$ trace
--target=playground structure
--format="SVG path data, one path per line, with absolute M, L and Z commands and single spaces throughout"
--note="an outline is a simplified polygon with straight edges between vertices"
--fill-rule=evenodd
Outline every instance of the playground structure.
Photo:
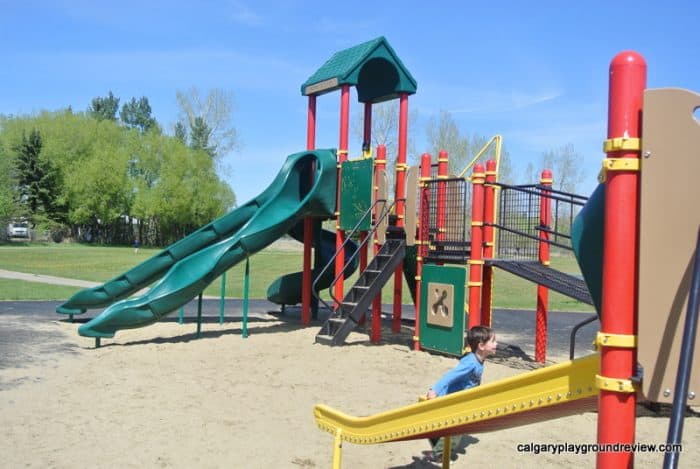
M 58 309 L 61 314 L 79 314 L 90 308 L 109 306 L 104 312 L 80 328 L 81 335 L 111 338 L 117 330 L 151 324 L 193 298 L 226 270 L 287 233 L 304 242 L 303 271 L 280 278 L 268 291 L 268 298 L 283 305 L 301 302 L 301 323 L 309 325 L 324 287 L 331 291 L 330 315 L 315 339 L 321 344 L 342 345 L 350 332 L 369 317 L 372 343 L 381 339 L 381 289 L 394 277 L 393 332 L 401 327 L 402 282 L 405 274 L 416 308 L 413 347 L 460 355 L 465 351 L 464 332 L 470 325 L 490 325 L 494 269 L 504 270 L 537 283 L 536 360 L 544 362 L 546 353 L 547 293 L 550 288 L 596 306 L 601 327 L 596 343 L 599 353 L 431 401 L 421 402 L 370 417 L 354 418 L 319 404 L 314 413 L 320 428 L 334 435 L 334 466 L 340 466 L 342 442 L 371 444 L 499 429 L 599 408 L 598 444 L 633 444 L 636 395 L 652 402 L 672 402 L 682 410 L 689 390 L 694 394 L 699 378 L 690 374 L 694 349 L 674 341 L 690 314 L 683 314 L 691 286 L 690 276 L 698 223 L 692 204 L 699 197 L 683 192 L 699 190 L 691 179 L 669 185 L 662 168 L 679 162 L 691 167 L 680 176 L 690 179 L 700 168 L 687 157 L 699 142 L 698 124 L 691 114 L 700 104 L 699 95 L 682 90 L 644 90 L 646 66 L 642 57 L 629 52 L 618 55 L 611 64 L 610 111 L 603 184 L 588 198 L 553 190 L 551 173 L 544 171 L 539 185 L 509 186 L 497 182 L 499 136 L 490 141 L 495 159 L 482 163 L 480 153 L 457 178 L 447 175 L 447 154 L 441 153 L 435 166 L 427 154 L 421 158 L 420 174 L 406 164 L 408 97 L 417 91 L 417 84 L 384 37 L 336 53 L 301 86 L 302 95 L 308 97 L 307 151 L 291 155 L 270 187 L 254 200 L 206 226 L 133 269 L 98 288 L 81 291 Z M 399 138 L 393 203 L 387 195 L 385 148 L 378 146 L 374 160 L 370 153 L 372 104 L 399 98 Z M 316 150 L 316 102 L 319 95 L 341 90 L 339 150 Z M 352 85 L 364 107 L 363 155 L 359 160 L 348 161 L 349 100 Z M 549 266 L 550 248 L 574 250 L 584 278 L 557 272 Z M 632 467 L 632 452 L 600 451 L 598 467 Z M 669 231 L 675 235 L 673 253 L 662 267 L 652 253 L 667 242 Z M 320 231 L 322 219 L 336 219 L 336 233 Z M 344 282 L 359 263 L 360 274 L 346 294 Z M 682 386 L 674 382 L 674 363 L 684 363 L 677 376 L 686 380 Z M 144 296 L 126 297 L 161 278 Z M 656 203 L 659 194 L 669 194 L 666 205 Z M 688 325 L 683 333 L 694 339 L 697 332 Z M 665 122 L 669 115 L 678 116 L 674 126 Z M 640 154 L 644 154 L 644 171 L 640 171 Z M 374 256 L 370 259 L 369 245 L 374 244 Z M 644 110 L 644 129 L 639 119 Z
M 500 268 L 538 284 L 536 359 L 543 361 L 546 348 L 547 290 L 555 290 L 595 306 L 602 326 L 595 343 L 598 353 L 487 385 L 367 417 L 352 417 L 321 404 L 313 411 L 319 428 L 334 435 L 333 467 L 340 467 L 342 442 L 372 444 L 489 431 L 596 409 L 598 413 L 598 468 L 633 467 L 634 451 L 618 451 L 613 448 L 634 443 L 637 398 L 656 403 L 674 403 L 667 443 L 680 443 L 684 407 L 695 397 L 699 377 L 692 372 L 697 325 L 700 266 L 697 238 L 700 221 L 692 205 L 700 194 L 693 180 L 700 163 L 689 158 L 700 142 L 700 128 L 692 113 L 700 106 L 700 94 L 672 89 L 646 90 L 646 61 L 635 52 L 622 52 L 611 61 L 608 138 L 604 143 L 603 184 L 588 198 L 552 190 L 552 173 L 544 171 L 539 185 L 508 187 L 495 181 L 497 162 L 473 166 L 471 215 L 467 216 L 466 180 L 441 174 L 431 178 L 430 155 L 424 155 L 421 167 L 420 209 L 417 238 L 415 349 L 428 348 L 458 355 L 464 351 L 465 311 L 469 326 L 489 323 L 494 268 Z M 584 279 L 550 269 L 549 246 L 574 250 Z M 341 308 L 334 328 L 345 336 L 362 315 L 344 314 Z M 669 194 L 667 168 L 679 163 L 685 168 L 682 181 L 674 181 L 672 193 L 659 200 L 659 194 Z M 659 264 L 658 248 L 667 244 L 670 232 L 677 239 L 672 254 Z M 536 260 L 526 258 L 533 250 L 507 237 L 510 233 L 534 241 Z M 561 212 L 551 204 L 568 206 L 569 227 L 556 230 Z M 527 209 L 518 211 L 508 199 L 525 196 Z M 677 465 L 678 451 L 665 454 L 665 468 Z M 507 217 L 525 224 L 525 231 L 505 226 Z M 496 219 L 496 191 L 501 191 L 500 212 Z M 467 220 L 471 227 L 471 238 L 467 241 Z M 449 467 L 449 458 L 444 458 L 442 467 Z M 447 159 L 441 153 L 438 166 Z M 449 455 L 449 437 L 444 452 Z

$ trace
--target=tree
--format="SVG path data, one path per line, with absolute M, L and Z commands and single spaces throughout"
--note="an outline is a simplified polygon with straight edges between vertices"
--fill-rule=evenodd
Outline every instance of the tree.
M 468 161 L 469 152 L 469 141 L 466 137 L 462 136 L 458 127 L 451 114 L 447 111 L 442 110 L 437 117 L 430 118 L 426 126 L 426 134 L 428 141 L 429 147 L 428 151 L 431 155 L 433 159 L 437 158 L 441 150 L 447 151 L 449 159 L 449 173 L 453 174 L 461 172 Z
M 144 96 L 137 100 L 133 98 L 127 103 L 123 105 L 119 115 L 121 120 L 127 127 L 139 129 L 142 133 L 156 127 L 157 124 L 155 119 L 151 115 L 152 110 L 147 98 Z
M 97 97 L 93 98 L 91 104 L 87 110 L 88 114 L 99 121 L 106 120 L 116 121 L 116 116 L 119 106 L 119 98 L 116 98 L 110 90 L 107 97 Z
M 12 170 L 12 159 L 1 139 L 0 142 L 0 226 L 5 226 L 14 217 L 19 213 L 17 205 L 17 200 L 13 196 L 16 184 L 11 176 Z M 0 239 L 4 235 L 4 229 L 0 233 Z
M 584 158 L 574 148 L 573 144 L 567 142 L 564 146 L 546 151 L 542 155 L 542 167 L 548 169 L 552 170 L 554 182 L 553 187 L 558 190 L 571 193 L 576 193 L 578 186 L 583 180 L 585 174 L 581 164 Z
M 15 169 L 18 187 L 19 202 L 26 207 L 28 212 L 36 217 L 43 215 L 55 221 L 63 221 L 65 217 L 64 207 L 59 198 L 58 172 L 52 163 L 40 156 L 43 144 L 40 132 L 34 128 L 29 135 L 23 134 L 21 139 L 13 148 L 16 154 Z
M 397 101 L 393 100 L 376 104 L 372 106 L 372 119 L 371 140 L 370 144 L 373 154 L 376 150 L 377 146 L 382 145 L 386 147 L 387 171 L 387 176 L 389 187 L 393 189 L 395 173 L 395 166 L 398 155 L 399 106 Z M 364 114 L 359 111 L 353 119 L 353 132 L 360 141 L 364 138 Z M 407 139 L 407 154 L 413 153 L 414 144 L 410 132 Z M 409 123 L 416 122 L 418 118 L 417 110 L 410 110 L 408 119 Z
M 187 145 L 187 130 L 185 126 L 182 122 L 177 122 L 175 125 L 174 131 L 174 135 L 176 139 L 180 141 L 183 145 Z
M 218 159 L 225 155 L 237 145 L 237 133 L 232 124 L 233 102 L 233 94 L 218 88 L 210 89 L 206 97 L 202 97 L 196 88 L 192 88 L 186 92 L 177 91 L 176 95 L 181 114 L 180 123 L 189 130 L 190 138 L 194 139 L 195 128 L 200 134 L 197 138 L 199 139 L 196 145 L 201 148 L 209 148 L 208 152 L 213 158 Z M 202 146 L 202 138 L 205 133 L 208 134 L 206 144 Z M 204 123 L 208 132 L 204 132 L 205 127 Z
M 190 147 L 195 150 L 201 150 L 213 158 L 216 156 L 216 147 L 209 144 L 212 135 L 212 131 L 202 117 L 195 117 L 190 130 Z

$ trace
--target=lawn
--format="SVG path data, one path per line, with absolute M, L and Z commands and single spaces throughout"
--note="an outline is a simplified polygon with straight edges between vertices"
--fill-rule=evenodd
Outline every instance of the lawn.
M 128 270 L 160 251 L 141 248 L 137 255 L 131 247 L 104 247 L 74 244 L 37 244 L 33 245 L 10 245 L 0 246 L 0 269 L 101 282 L 106 281 Z M 300 249 L 278 248 L 274 245 L 250 257 L 250 298 L 266 298 L 267 287 L 280 275 L 301 270 L 302 262 Z M 501 271 L 496 271 L 493 301 L 494 307 L 501 308 L 534 309 L 536 302 L 536 286 L 532 283 Z M 44 299 L 59 300 L 66 299 L 81 288 L 51 285 L 13 280 L 0 280 L 0 300 L 29 300 Z M 240 263 L 228 271 L 225 292 L 227 297 L 241 298 L 245 263 Z M 557 293 L 550 292 L 550 309 L 561 311 L 592 311 L 591 307 Z M 575 260 L 569 256 L 552 257 L 552 268 L 574 274 L 579 273 Z M 221 293 L 221 280 L 216 280 L 205 290 L 204 295 L 217 296 Z M 393 280 L 383 291 L 383 303 L 392 303 Z M 404 303 L 410 302 L 410 296 L 404 282 Z M 346 290 L 350 288 L 357 274 L 346 281 Z

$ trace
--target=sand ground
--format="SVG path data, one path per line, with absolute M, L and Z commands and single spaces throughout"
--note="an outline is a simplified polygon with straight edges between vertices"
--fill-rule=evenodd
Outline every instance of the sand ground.
M 407 335 L 388 336 L 380 346 L 369 345 L 365 334 L 353 333 L 348 346 L 331 348 L 313 343 L 318 327 L 302 328 L 297 321 L 262 314 L 249 323 L 249 338 L 242 338 L 239 320 L 205 324 L 201 338 L 195 339 L 193 324 L 161 323 L 142 329 L 119 332 L 115 339 L 105 340 L 101 348 L 95 349 L 93 340 L 77 336 L 77 325 L 52 319 L 34 324 L 31 332 L 54 340 L 26 350 L 27 359 L 20 365 L 0 368 L 0 467 L 13 468 L 323 468 L 331 466 L 332 436 L 317 429 L 312 414 L 314 405 L 322 402 L 352 415 L 368 415 L 411 403 L 456 362 L 452 358 L 410 351 Z M 595 467 L 595 454 L 537 454 L 517 452 L 519 443 L 596 443 L 597 413 L 587 413 L 557 420 L 472 436 L 452 468 L 495 467 L 504 468 Z M 440 468 L 422 458 L 429 445 L 427 440 L 365 446 L 344 444 L 343 468 Z M 510 355 L 502 337 L 501 351 L 485 368 L 484 383 L 528 371 L 533 363 Z M 665 442 L 669 419 L 640 409 L 636 430 L 637 442 L 653 444 Z M 685 419 L 683 452 L 679 467 L 695 467 L 700 457 L 700 419 L 694 416 Z M 661 467 L 663 453 L 636 453 L 636 467 Z M 13 321 L 12 316 L 1 316 L 1 321 Z

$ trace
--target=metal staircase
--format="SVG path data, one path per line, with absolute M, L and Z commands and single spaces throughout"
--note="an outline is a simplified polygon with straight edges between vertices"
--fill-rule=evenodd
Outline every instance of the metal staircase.
M 374 298 L 380 293 L 382 288 L 391 278 L 405 256 L 405 236 L 402 231 L 395 234 L 389 233 L 386 242 L 364 271 L 360 275 L 357 281 L 344 297 L 338 309 L 332 312 L 316 337 L 316 342 L 328 345 L 342 345 L 361 319 L 366 313 Z
M 389 216 L 397 201 L 388 204 L 386 200 L 381 199 L 374 202 L 359 220 L 355 228 L 346 234 L 346 240 L 340 247 L 319 274 L 313 285 L 312 292 L 314 296 L 332 312 L 316 337 L 316 342 L 329 345 L 342 345 L 349 334 L 365 314 L 373 299 L 380 293 L 381 289 L 393 275 L 396 269 L 404 258 L 406 253 L 405 233 L 403 229 L 393 226 L 389 226 L 386 233 L 386 242 L 361 274 L 356 282 L 341 301 L 334 296 L 334 287 L 343 275 L 339 274 L 332 282 L 328 290 L 334 304 L 339 305 L 337 309 L 331 306 L 322 299 L 318 289 L 318 281 L 326 271 L 334 267 L 336 258 L 350 240 L 359 235 L 359 228 L 367 218 L 372 217 L 372 227 L 351 257 L 345 259 L 346 265 L 354 260 L 365 244 L 374 239 L 374 235 L 378 228 L 383 226 L 384 219 L 390 220 Z M 371 217 L 376 208 L 379 208 L 377 216 Z

